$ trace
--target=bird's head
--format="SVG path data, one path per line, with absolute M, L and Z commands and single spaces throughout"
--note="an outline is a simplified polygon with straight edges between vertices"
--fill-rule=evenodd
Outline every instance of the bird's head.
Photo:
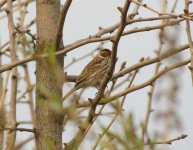
M 111 57 L 111 51 L 110 50 L 105 48 L 105 49 L 100 50 L 99 52 L 99 56 L 104 58 L 107 57 Z

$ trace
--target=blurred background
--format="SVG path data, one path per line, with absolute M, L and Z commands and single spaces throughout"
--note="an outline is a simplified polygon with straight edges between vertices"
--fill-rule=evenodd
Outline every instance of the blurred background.
M 193 146 L 193 119 L 192 115 L 193 97 L 191 75 L 188 67 L 190 64 L 174 70 L 168 73 L 157 80 L 153 94 L 152 103 L 153 112 L 151 113 L 148 128 L 148 137 L 159 137 L 160 141 L 165 141 L 162 139 L 170 139 L 175 138 L 183 134 L 188 134 L 187 138 L 183 140 L 173 142 L 172 145 L 166 145 L 157 147 L 157 149 L 172 150 L 190 150 Z M 94 34 L 99 31 L 99 27 L 106 28 L 120 21 L 120 13 L 117 9 L 118 6 L 123 6 L 124 1 L 110 0 L 74 0 L 69 10 L 64 27 L 63 36 L 64 45 L 70 44 L 78 40 Z M 156 56 L 156 52 L 160 47 L 160 36 L 162 36 L 161 53 L 174 49 L 184 44 L 188 44 L 185 21 L 178 25 L 164 28 L 164 30 L 154 30 L 130 34 L 121 38 L 118 49 L 118 60 L 116 66 L 115 72 L 118 72 L 121 65 L 125 60 L 127 67 L 137 64 L 141 58 L 152 58 Z M 151 89 L 149 86 L 133 92 L 127 95 L 123 108 L 123 117 L 128 117 L 132 115 L 132 122 L 136 129 L 136 134 L 141 134 L 141 124 L 144 120 L 147 107 L 148 93 Z M 65 72 L 70 75 L 78 75 L 85 66 L 96 54 L 96 52 L 83 59 L 69 66 L 73 61 L 83 56 L 96 49 L 102 43 L 91 43 L 76 49 L 68 53 L 65 59 Z M 174 8 L 174 14 L 183 14 L 185 5 L 183 0 L 168 0 L 165 8 L 164 6 L 165 0 L 157 0 L 149 1 L 145 0 L 144 3 L 160 12 L 164 11 L 170 14 Z M 110 123 L 111 117 L 103 115 L 99 117 L 98 121 L 93 127 L 82 144 L 82 149 L 90 149 L 96 143 L 94 139 L 98 136 L 95 132 L 97 128 L 99 130 Z M 24 122 L 19 127 L 32 127 L 29 123 L 31 118 L 29 108 L 24 102 L 17 105 L 17 118 L 18 122 Z M 145 82 L 154 75 L 156 64 L 152 64 L 140 69 L 133 83 L 135 85 Z M 0 47 L 9 41 L 6 15 L 2 10 L 0 13 Z M 191 57 L 188 49 L 161 62 L 160 70 L 167 66 Z M 69 121 L 65 128 L 63 142 L 68 142 L 75 134 L 78 129 L 73 121 Z M 27 12 L 24 24 L 28 25 L 36 17 L 36 10 L 35 1 L 32 1 L 27 8 Z M 156 25 L 160 25 L 162 21 L 159 20 L 155 21 L 141 22 L 129 24 L 124 31 L 142 27 L 147 27 Z M 159 16 L 146 8 L 140 7 L 138 13 L 135 18 L 141 18 L 157 17 Z M 111 127 L 110 131 L 122 134 L 123 130 L 121 117 L 119 117 Z M 94 97 L 98 89 L 89 88 L 84 90 L 82 101 Z M 35 62 L 29 62 L 30 82 L 35 85 Z M 23 132 L 17 132 L 17 143 L 32 135 L 31 133 Z M 127 81 L 118 88 L 114 90 L 112 94 L 122 91 L 129 85 Z M 73 87 L 74 83 L 64 83 L 64 94 Z M 26 86 L 25 82 L 21 80 L 18 90 L 21 93 L 26 90 Z M 5 54 L 1 58 L 2 65 L 11 63 L 9 58 Z M 34 149 L 33 140 L 24 145 L 23 149 Z M 7 106 L 8 106 L 10 94 L 10 83 L 9 81 L 6 99 Z M 18 21 L 19 12 L 15 9 L 14 17 L 15 25 Z M 101 46 L 111 49 L 111 42 L 106 41 Z M 18 67 L 20 79 L 24 78 L 24 72 L 22 68 Z M 35 24 L 30 27 L 31 33 L 36 34 L 36 27 Z M 111 107 L 107 106 L 103 113 L 107 113 L 112 111 Z M 18 59 L 25 58 L 18 49 Z M 129 13 L 133 11 L 136 5 L 132 3 Z M 7 77 L 7 72 L 2 73 L 3 78 Z M 32 47 L 28 52 L 29 54 L 34 53 Z M 119 79 L 120 82 L 125 80 L 125 77 Z M 190 12 L 193 11 L 192 5 L 190 5 Z M 108 89 L 111 86 L 109 82 Z M 127 125 L 128 121 L 123 124 Z M 176 6 L 174 5 L 176 1 Z M 80 91 L 75 92 L 79 93 Z

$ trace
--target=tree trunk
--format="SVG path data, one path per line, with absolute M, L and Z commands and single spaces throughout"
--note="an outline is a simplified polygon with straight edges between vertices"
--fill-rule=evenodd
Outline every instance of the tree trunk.
M 36 62 L 36 122 L 36 128 L 35 126 L 36 131 L 35 133 L 37 150 L 62 150 L 62 129 L 63 117 L 58 113 L 60 108 L 62 108 L 62 94 L 61 73 L 61 69 L 63 66 L 62 59 L 59 60 L 59 58 L 52 55 L 55 50 L 55 43 L 57 30 L 57 26 L 59 18 L 60 10 L 60 0 L 37 0 L 37 34 L 38 38 L 37 43 L 36 55 L 44 53 L 50 54 L 50 57 L 43 59 L 38 59 Z

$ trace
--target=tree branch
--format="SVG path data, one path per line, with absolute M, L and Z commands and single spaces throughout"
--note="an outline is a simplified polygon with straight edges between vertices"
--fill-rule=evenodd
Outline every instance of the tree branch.
M 186 31 L 189 44 L 190 50 L 191 62 L 191 66 L 189 68 L 191 72 L 192 82 L 192 86 L 193 84 L 193 45 L 192 41 L 191 32 L 190 23 L 188 19 L 186 19 Z M 188 17 L 189 11 L 189 3 L 190 5 L 189 0 L 185 0 L 185 11 L 184 9 L 185 15 L 186 13 Z
M 66 18 L 67 13 L 70 7 L 72 0 L 66 0 L 65 5 L 64 5 L 60 14 L 60 16 L 57 29 L 59 30 L 57 30 L 56 39 L 56 51 L 60 50 L 59 49 L 60 44 L 62 36 L 63 29 Z
M 163 75 L 172 70 L 177 68 L 188 64 L 189 62 L 190 64 L 190 59 L 186 59 L 188 60 L 185 60 L 181 62 L 174 64 L 168 67 L 167 67 L 148 80 L 147 81 L 136 86 L 134 86 L 130 88 L 128 88 L 112 96 L 101 99 L 103 100 L 98 104 L 103 105 L 104 105 L 115 100 L 116 100 L 121 97 L 132 92 L 143 88 L 147 86 L 151 86 L 152 84 L 153 83 L 159 78 Z M 90 106 L 90 102 L 89 101 L 85 101 L 85 102 L 80 103 L 75 106 L 79 108 L 82 107 L 86 107 Z
M 112 45 L 111 62 L 106 74 L 100 85 L 99 90 L 97 94 L 97 95 L 92 102 L 92 104 L 89 112 L 88 121 L 91 122 L 92 122 L 95 112 L 95 110 L 98 104 L 103 96 L 105 89 L 107 85 L 107 84 L 111 78 L 113 74 L 117 58 L 117 51 L 119 42 L 125 27 L 126 23 L 127 12 L 129 8 L 131 2 L 129 1 L 131 0 L 126 0 L 123 8 L 118 7 L 118 9 L 121 13 L 121 18 L 120 25 L 117 32 L 113 38 L 111 40 L 113 45 Z
M 74 138 L 66 145 L 65 149 L 68 149 L 77 148 L 79 144 L 80 144 L 83 139 L 83 137 L 87 134 L 88 130 L 92 124 L 93 119 L 95 115 L 95 110 L 97 105 L 100 101 L 102 96 L 103 96 L 106 86 L 111 77 L 113 73 L 116 61 L 116 57 L 118 44 L 121 37 L 123 31 L 125 27 L 126 18 L 128 9 L 130 5 L 130 0 L 126 0 L 123 8 L 119 8 L 119 9 L 121 12 L 121 24 L 116 34 L 114 39 L 112 39 L 113 44 L 112 48 L 111 63 L 105 76 L 100 85 L 99 90 L 96 96 L 92 101 L 91 107 L 88 116 L 88 118 L 85 123 L 82 124 L 78 132 Z
M 150 144 L 172 144 L 172 142 L 184 139 L 189 135 L 183 134 L 175 138 L 169 140 L 163 141 L 151 142 L 147 142 L 147 144 L 145 145 Z
M 122 96 L 124 96 L 124 95 L 132 92 L 138 90 L 147 86 L 151 86 L 155 81 L 156 80 L 163 75 L 168 72 L 172 70 L 188 64 L 189 62 L 190 64 L 190 59 L 186 59 L 188 60 L 185 60 L 181 62 L 168 66 L 170 67 L 165 67 L 165 69 L 164 69 L 158 73 L 150 79 L 143 83 L 137 86 L 136 86 L 126 89 L 123 91 L 108 98 L 106 98 L 100 102 L 102 103 L 100 104 L 105 104 L 115 100 Z
M 12 68 L 11 85 L 11 89 L 10 106 L 10 120 L 9 125 L 10 123 L 11 128 L 15 128 L 17 126 L 16 119 L 16 106 L 17 88 L 17 79 L 18 77 L 17 72 L 17 68 Z M 16 44 L 14 30 L 15 29 L 14 26 L 13 16 L 12 5 L 12 0 L 7 0 L 7 13 L 8 19 L 9 37 L 10 41 L 9 45 L 11 57 L 11 63 L 15 63 L 17 59 L 15 45 Z M 7 138 L 9 142 L 9 144 L 7 144 L 7 149 L 10 150 L 14 149 L 15 145 L 16 136 L 16 132 L 15 132 L 8 134 Z
M 114 38 L 114 35 L 110 36 L 109 36 L 98 38 L 92 38 L 92 36 L 88 38 L 83 39 L 75 42 L 69 45 L 65 46 L 63 50 L 53 53 L 54 54 L 57 56 L 62 55 L 64 55 L 74 49 L 87 44 L 97 42 L 105 41 L 110 40 Z M 8 65 L 6 65 L 0 68 L 0 73 L 4 72 L 13 68 L 19 65 L 32 61 L 39 59 L 47 58 L 50 55 L 46 54 L 42 54 L 40 55 L 33 55 L 29 57 L 22 60 L 17 61 Z M 124 32 L 123 33 L 124 36 L 127 35 L 140 32 L 148 31 L 152 30 L 161 29 L 164 27 L 168 26 L 172 26 L 176 25 L 180 22 L 184 21 L 184 19 L 178 19 L 180 20 L 176 21 L 162 25 L 151 26 L 139 28 L 135 28 L 131 30 Z
M 8 1 L 6 0 L 2 0 L 0 3 L 0 8 Z
M 159 62 L 172 56 L 178 53 L 187 49 L 188 47 L 189 49 L 189 44 L 185 44 L 185 45 L 180 46 L 175 49 L 170 49 L 166 50 L 166 52 L 162 54 L 161 55 L 150 59 L 146 59 L 127 68 L 125 68 L 122 70 L 116 73 L 112 76 L 111 81 L 115 79 L 119 78 L 133 71 L 141 68 L 145 66 Z M 75 75 L 67 75 L 67 73 L 64 73 L 64 79 L 69 82 L 76 82 L 77 76 Z
M 20 142 L 15 146 L 15 150 L 19 150 L 26 144 L 32 140 L 34 140 L 34 136 L 31 136 L 27 138 Z
M 181 135 L 175 138 L 163 141 L 150 141 L 152 140 L 147 141 L 144 145 L 150 145 L 163 144 L 172 144 L 173 142 L 185 139 L 188 135 L 184 134 Z M 140 147 L 138 146 L 134 147 L 133 146 L 132 150 L 138 149 Z
M 0 131 L 9 130 L 11 132 L 16 131 L 25 132 L 23 131 L 27 132 L 31 132 L 34 133 L 34 129 L 20 128 L 10 128 L 7 127 L 0 129 Z

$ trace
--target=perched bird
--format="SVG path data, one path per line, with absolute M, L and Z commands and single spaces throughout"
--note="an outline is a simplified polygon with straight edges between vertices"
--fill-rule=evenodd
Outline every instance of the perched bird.
M 87 64 L 81 73 L 78 77 L 74 88 L 69 91 L 63 98 L 63 100 L 67 99 L 73 92 L 81 88 L 88 87 L 99 87 L 100 83 L 104 77 L 104 76 L 107 71 L 108 67 L 110 63 L 111 56 L 111 52 L 110 50 L 105 48 L 105 49 L 100 50 L 96 57 L 91 61 Z

